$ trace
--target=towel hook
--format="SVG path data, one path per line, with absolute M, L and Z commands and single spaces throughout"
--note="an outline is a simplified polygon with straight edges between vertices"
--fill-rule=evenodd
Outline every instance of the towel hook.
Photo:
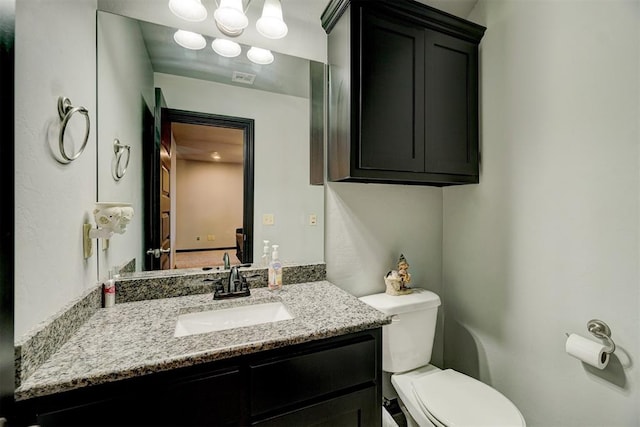
M 73 107 L 68 97 L 59 97 L 58 102 L 58 110 L 59 116 L 62 122 L 59 137 L 59 147 L 60 153 L 64 161 L 60 162 L 67 164 L 77 159 L 83 152 L 87 144 L 90 131 L 90 120 L 88 110 L 82 106 L 78 107 Z M 68 156 L 64 147 L 64 137 L 67 125 L 73 114 L 77 113 L 78 112 L 85 116 L 86 125 L 86 129 L 83 142 L 79 150 L 75 154 Z
M 610 354 L 614 352 L 616 348 L 615 342 L 611 339 L 611 331 L 607 324 L 601 320 L 595 319 L 591 319 L 587 324 L 588 331 L 597 338 L 602 339 L 606 341 L 609 347 L 605 352 Z
M 113 143 L 113 147 L 116 159 L 113 172 L 114 181 L 118 181 L 125 176 L 130 159 L 130 155 L 131 145 L 125 145 L 120 143 L 119 139 L 115 138 Z M 123 168 L 121 164 L 125 152 L 127 153 L 126 160 Z

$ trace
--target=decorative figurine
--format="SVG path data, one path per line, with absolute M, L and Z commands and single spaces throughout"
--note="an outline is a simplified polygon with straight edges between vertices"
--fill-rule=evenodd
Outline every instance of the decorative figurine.
M 398 270 L 390 270 L 384 278 L 386 286 L 386 293 L 392 295 L 404 295 L 412 293 L 412 289 L 407 287 L 411 280 L 411 275 L 408 271 L 409 265 L 403 254 L 401 254 L 397 265 Z

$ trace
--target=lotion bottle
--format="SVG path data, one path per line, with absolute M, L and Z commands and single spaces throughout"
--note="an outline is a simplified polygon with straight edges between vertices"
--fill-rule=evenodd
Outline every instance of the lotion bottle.
M 264 240 L 263 254 L 261 258 L 261 266 L 267 268 L 268 268 L 270 263 L 269 252 L 269 242 L 268 240 Z
M 282 286 L 282 265 L 279 259 L 278 249 L 279 245 L 273 245 L 272 247 L 273 249 L 271 262 L 269 263 L 268 276 L 268 286 L 269 290 L 273 291 L 277 291 L 281 290 Z

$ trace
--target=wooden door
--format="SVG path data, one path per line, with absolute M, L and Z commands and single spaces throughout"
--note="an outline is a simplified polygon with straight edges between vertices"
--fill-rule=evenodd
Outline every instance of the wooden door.
M 170 256 L 170 241 L 171 197 L 172 191 L 170 183 L 171 173 L 171 124 L 167 116 L 166 102 L 160 88 L 156 88 L 156 103 L 153 117 L 147 116 L 147 120 L 153 124 L 145 125 L 146 133 L 144 137 L 143 151 L 145 174 L 144 194 L 145 200 L 145 246 L 146 250 L 145 263 L 145 270 L 171 269 Z

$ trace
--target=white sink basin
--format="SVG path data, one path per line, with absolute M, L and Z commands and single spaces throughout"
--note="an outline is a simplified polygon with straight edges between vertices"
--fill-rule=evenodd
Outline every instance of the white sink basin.
M 273 302 L 215 310 L 211 310 L 185 314 L 178 316 L 174 336 L 178 337 L 236 328 L 285 320 L 294 319 L 291 315 L 284 304 L 280 302 Z

